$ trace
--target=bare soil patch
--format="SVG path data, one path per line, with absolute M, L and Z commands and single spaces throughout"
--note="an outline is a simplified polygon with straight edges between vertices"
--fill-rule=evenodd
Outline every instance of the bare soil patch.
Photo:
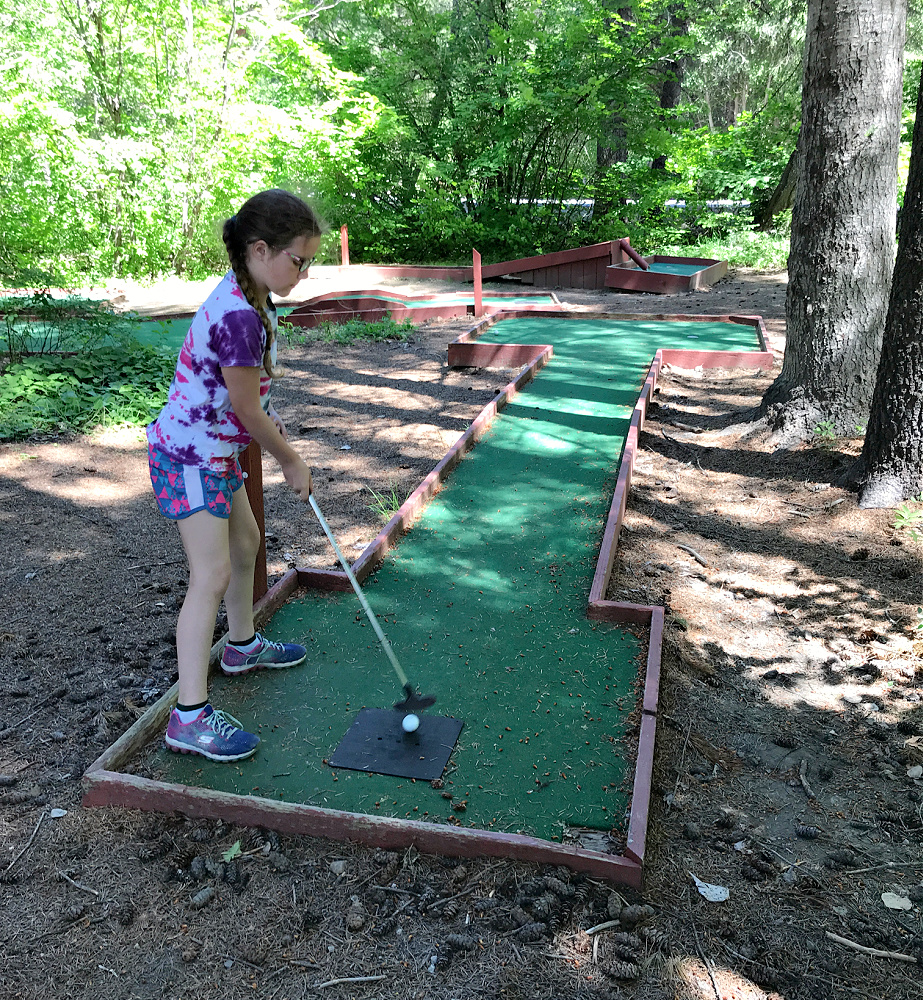
M 918 998 L 921 965 L 840 944 L 830 933 L 868 949 L 923 960 L 923 784 L 906 773 L 918 761 L 913 738 L 923 735 L 923 646 L 913 626 L 921 602 L 921 549 L 883 512 L 864 512 L 835 484 L 858 441 L 773 454 L 719 433 L 768 386 L 769 377 L 739 372 L 667 372 L 645 431 L 611 598 L 666 605 L 668 618 L 647 884 L 641 896 L 558 870 L 501 862 L 399 854 L 185 818 L 80 808 L 82 771 L 175 679 L 173 627 L 186 582 L 176 530 L 155 512 L 140 435 L 122 432 L 0 446 L 0 582 L 3 673 L 0 684 L 0 896 L 3 902 L 0 984 L 9 998 L 274 998 L 329 997 L 684 998 Z M 276 398 L 296 445 L 315 471 L 321 505 L 345 547 L 364 545 L 381 527 L 372 491 L 406 497 L 509 375 L 508 371 L 449 371 L 444 346 L 469 324 L 461 320 L 424 326 L 410 345 L 289 346 Z M 784 276 L 739 272 L 708 292 L 664 297 L 557 291 L 564 302 L 603 303 L 614 311 L 763 314 L 776 350 L 783 345 Z M 265 476 L 270 577 L 295 564 L 334 565 L 324 534 L 267 461 Z M 731 890 L 726 903 L 707 902 L 688 873 Z M 620 924 L 590 937 L 585 930 L 615 918 Z M 889 909 L 881 894 L 908 901 L 909 909 Z

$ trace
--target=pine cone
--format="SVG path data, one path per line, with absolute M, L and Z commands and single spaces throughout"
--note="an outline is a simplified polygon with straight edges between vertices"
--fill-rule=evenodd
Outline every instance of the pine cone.
M 604 967 L 605 973 L 613 979 L 625 981 L 638 978 L 640 971 L 638 965 L 630 961 L 614 961 Z
M 575 889 L 571 884 L 553 876 L 550 876 L 545 879 L 545 890 L 552 893 L 559 898 L 569 900 L 574 898 L 575 894 Z
M 632 933 L 622 932 L 615 932 L 608 937 L 606 944 L 622 959 L 632 962 L 639 961 L 643 953 L 643 946 L 639 937 Z
M 642 941 L 650 947 L 661 952 L 665 952 L 669 950 L 669 940 L 668 936 L 663 930 L 653 927 L 641 927 L 637 932 Z
M 445 940 L 445 945 L 447 949 L 454 951 L 470 951 L 478 948 L 478 939 L 470 935 L 460 934 L 448 934 Z
M 538 921 L 534 921 L 519 927 L 515 933 L 516 937 L 523 941 L 530 942 L 536 942 L 541 940 L 547 935 L 547 927 L 545 923 Z
M 530 908 L 533 917 L 537 920 L 546 920 L 557 909 L 558 901 L 554 895 L 549 894 L 545 894 L 534 900 Z
M 189 941 L 183 949 L 181 955 L 183 962 L 188 963 L 196 961 L 199 956 L 201 948 L 197 942 L 193 941 Z

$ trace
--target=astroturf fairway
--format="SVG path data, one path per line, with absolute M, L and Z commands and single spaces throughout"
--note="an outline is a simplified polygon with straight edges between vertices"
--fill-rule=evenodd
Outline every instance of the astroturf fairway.
M 477 826 L 559 840 L 567 827 L 622 828 L 633 774 L 634 743 L 627 716 L 635 707 L 645 650 L 634 633 L 585 618 L 588 595 L 629 418 L 652 357 L 658 347 L 757 350 L 754 328 L 729 323 L 581 320 L 528 317 L 501 321 L 487 330 L 489 341 L 554 345 L 555 357 L 505 409 L 364 588 L 411 682 L 439 698 L 433 711 L 466 721 L 440 791 L 423 782 L 343 770 L 333 771 L 325 764 L 361 707 L 388 707 L 401 695 L 400 686 L 353 593 L 303 593 L 278 611 L 265 631 L 272 638 L 303 642 L 310 652 L 303 667 L 213 682 L 212 700 L 261 734 L 264 742 L 253 759 L 228 766 L 157 751 L 150 762 L 163 777 L 186 784 L 358 812 Z
M 659 261 L 654 261 L 649 264 L 648 272 L 655 273 L 665 273 L 681 275 L 691 275 L 703 270 L 708 266 L 700 263 L 694 264 L 687 264 Z

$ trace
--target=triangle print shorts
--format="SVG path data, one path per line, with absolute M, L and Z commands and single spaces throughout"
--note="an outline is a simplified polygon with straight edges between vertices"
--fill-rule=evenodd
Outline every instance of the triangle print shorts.
M 243 485 L 244 479 L 239 463 L 236 459 L 227 475 L 194 466 L 189 466 L 176 462 L 149 444 L 149 462 L 152 485 L 160 511 L 168 518 L 175 520 L 183 519 L 201 510 L 207 510 L 216 517 L 227 519 L 230 515 L 234 493 Z

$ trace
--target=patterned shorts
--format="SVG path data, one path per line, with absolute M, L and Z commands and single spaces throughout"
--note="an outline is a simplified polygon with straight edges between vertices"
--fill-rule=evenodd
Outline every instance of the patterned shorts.
M 152 486 L 161 513 L 171 519 L 177 520 L 185 518 L 201 510 L 207 510 L 215 516 L 225 519 L 229 518 L 234 494 L 243 484 L 244 480 L 240 465 L 236 460 L 230 474 L 226 476 L 204 469 L 177 463 L 149 444 L 149 461 Z

